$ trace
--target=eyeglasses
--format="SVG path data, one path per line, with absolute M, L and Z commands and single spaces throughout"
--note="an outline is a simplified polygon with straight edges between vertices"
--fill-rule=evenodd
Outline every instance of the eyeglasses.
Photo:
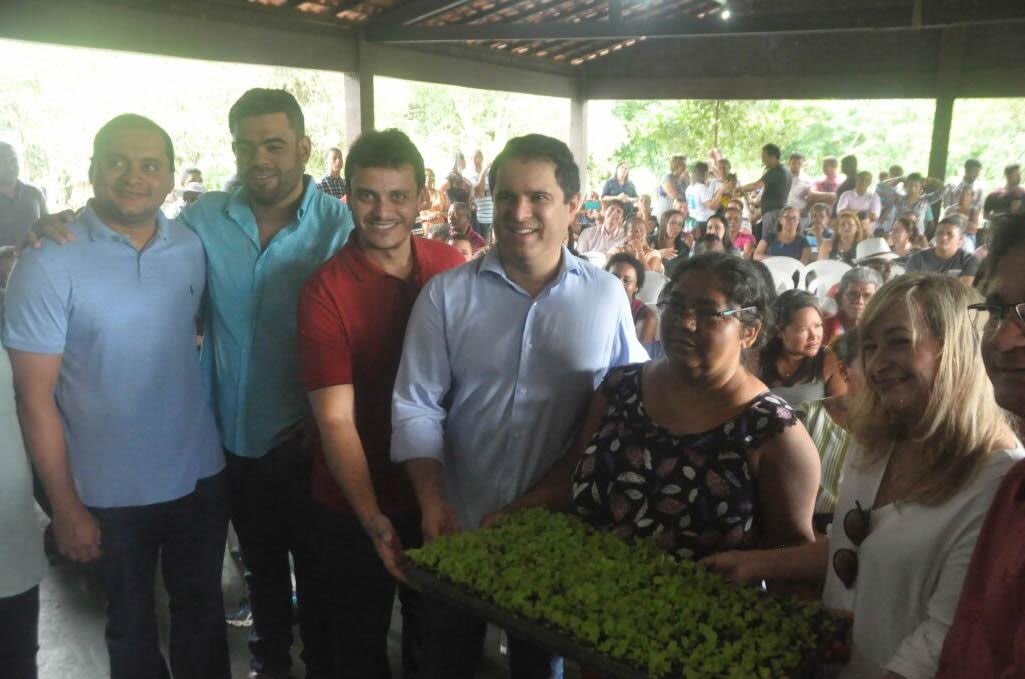
M 842 523 L 844 532 L 855 548 L 859 547 L 867 537 L 869 532 L 871 512 L 862 508 L 859 502 L 855 501 L 855 506 L 845 516 Z M 852 588 L 856 579 L 858 570 L 858 558 L 856 549 L 842 548 L 833 553 L 833 567 L 837 576 L 847 589 Z
M 1019 323 L 1025 328 L 1025 301 L 1014 304 L 980 303 L 968 305 L 968 310 L 973 313 L 973 321 L 977 328 L 981 325 L 985 332 L 994 332 L 1008 315 L 1008 312 L 1013 311 Z
M 722 310 L 716 310 L 705 308 L 694 309 L 672 299 L 663 299 L 656 302 L 656 307 L 663 319 L 669 322 L 675 322 L 687 316 L 693 316 L 697 325 L 704 328 L 712 326 L 723 320 L 744 312 L 757 310 L 757 306 L 751 306 Z

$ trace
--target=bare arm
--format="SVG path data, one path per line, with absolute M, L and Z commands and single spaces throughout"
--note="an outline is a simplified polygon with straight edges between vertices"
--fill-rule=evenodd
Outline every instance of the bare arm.
M 737 189 L 742 193 L 747 193 L 754 190 L 759 189 L 764 189 L 765 186 L 763 181 L 760 179 L 756 181 L 742 186 Z
M 831 350 L 827 349 L 824 360 L 823 371 L 826 398 L 846 394 L 847 390 L 847 383 L 841 375 L 839 367 L 839 362 L 836 356 Z
M 671 181 L 666 180 L 662 184 L 662 188 L 665 193 L 672 199 L 679 199 L 681 198 L 676 189 L 675 184 Z
M 819 248 L 818 261 L 824 261 L 829 259 L 830 257 L 833 242 L 832 239 L 827 239 L 822 241 Z
M 422 526 L 425 540 L 429 541 L 442 536 L 457 533 L 460 529 L 454 513 L 445 495 L 441 461 L 431 458 L 416 458 L 403 463 L 407 474 L 413 486 L 423 515 Z
M 786 547 L 815 541 L 812 525 L 812 517 L 821 471 L 818 451 L 804 427 L 798 422 L 762 445 L 758 451 L 757 468 L 759 510 L 764 531 L 764 544 L 768 547 Z
M 50 355 L 10 350 L 17 404 L 17 411 L 26 447 L 44 487 L 54 511 L 54 531 L 60 551 L 71 559 L 85 563 L 101 556 L 101 540 L 99 525 L 80 500 L 69 467 L 62 423 L 55 398 L 55 391 L 62 362 L 62 355 Z
M 767 258 L 768 255 L 766 253 L 768 245 L 767 241 L 763 238 L 758 244 L 754 251 L 753 258 L 756 261 L 761 261 Z
M 805 246 L 802 251 L 801 255 L 800 260 L 802 264 L 807 265 L 811 260 L 811 251 L 809 247 Z
M 398 579 L 405 579 L 402 570 L 402 547 L 401 542 L 389 518 L 381 513 L 374 490 L 365 452 L 356 427 L 354 390 L 351 384 L 323 388 L 309 393 L 309 398 L 319 431 L 325 460 L 333 478 L 342 490 L 344 495 L 371 539 L 387 570 Z

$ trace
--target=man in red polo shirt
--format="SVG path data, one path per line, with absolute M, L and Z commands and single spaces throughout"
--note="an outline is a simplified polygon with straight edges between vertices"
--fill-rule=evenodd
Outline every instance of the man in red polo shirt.
M 408 317 L 420 288 L 436 273 L 464 263 L 458 251 L 448 245 L 411 236 L 425 182 L 424 161 L 416 148 L 403 132 L 392 130 L 366 132 L 353 144 L 345 163 L 345 182 L 356 229 L 346 245 L 307 281 L 300 298 L 298 326 L 301 372 L 318 426 L 320 445 L 313 462 L 312 491 L 318 506 L 317 546 L 320 576 L 328 602 L 335 677 L 389 678 L 387 639 L 396 584 L 389 571 L 401 579 L 401 572 L 393 557 L 396 545 L 418 545 L 421 541 L 417 498 L 399 466 L 389 462 L 391 397 Z M 402 586 L 404 676 L 415 676 L 417 625 L 415 593 Z

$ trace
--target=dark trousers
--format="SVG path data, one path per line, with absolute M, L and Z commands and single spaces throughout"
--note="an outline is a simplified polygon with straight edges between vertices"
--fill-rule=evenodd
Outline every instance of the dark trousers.
M 316 549 L 318 579 L 330 611 L 328 627 L 332 659 L 331 678 L 390 679 L 387 644 L 397 583 L 385 569 L 370 539 L 356 517 L 318 506 Z M 419 594 L 403 586 L 398 588 L 402 611 L 402 634 L 403 678 L 417 679 L 422 650 Z M 391 518 L 404 547 L 418 547 L 421 542 L 418 514 Z
M 323 640 L 325 635 L 322 594 L 315 588 L 312 541 L 314 533 L 314 516 L 310 488 L 310 456 L 304 449 L 301 436 L 295 436 L 259 458 L 244 458 L 230 453 L 226 454 L 232 519 L 245 565 L 253 622 L 249 635 L 252 669 L 261 672 L 285 674 L 291 666 L 290 651 L 293 639 L 292 581 L 289 554 L 294 563 L 300 629 L 303 645 L 302 657 L 309 677 L 319 676 L 327 661 Z
M 37 585 L 22 594 L 0 598 L 0 665 L 3 669 L 0 674 L 11 679 L 38 679 L 36 656 L 38 648 L 39 590 Z
M 425 653 L 423 679 L 472 679 L 483 655 L 483 644 L 486 632 L 485 622 L 470 615 L 459 609 L 448 606 L 436 600 L 427 599 L 424 606 L 425 635 L 424 640 Z M 552 676 L 562 678 L 562 660 L 548 652 L 522 640 L 509 637 L 509 662 L 511 679 L 547 679 Z
M 159 646 L 154 601 L 154 579 L 158 557 L 169 598 L 170 622 L 170 667 L 175 677 L 194 679 L 229 679 L 230 672 L 221 585 L 221 574 L 228 517 L 228 507 L 224 473 L 199 481 L 193 493 L 173 501 L 144 506 L 90 509 L 101 526 L 102 556 L 93 563 L 107 599 L 106 637 L 112 679 L 166 679 L 170 676 Z

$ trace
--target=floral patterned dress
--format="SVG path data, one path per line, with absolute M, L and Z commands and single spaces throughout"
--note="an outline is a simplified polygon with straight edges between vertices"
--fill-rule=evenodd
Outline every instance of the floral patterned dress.
M 760 542 L 756 484 L 750 473 L 747 453 L 797 422 L 796 414 L 785 401 L 766 391 L 751 401 L 740 414 L 703 433 L 677 436 L 650 420 L 641 397 L 641 364 L 611 369 L 601 388 L 608 401 L 608 409 L 574 472 L 572 489 L 575 510 L 581 517 L 599 529 L 612 530 L 625 539 L 652 536 L 659 547 L 679 558 L 696 560 L 723 550 L 755 548 Z

